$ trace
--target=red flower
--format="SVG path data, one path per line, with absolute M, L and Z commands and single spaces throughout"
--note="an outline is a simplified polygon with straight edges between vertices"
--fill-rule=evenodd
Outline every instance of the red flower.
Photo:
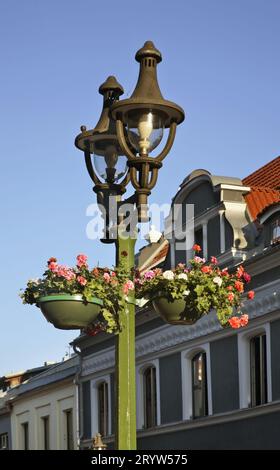
M 54 257 L 52 257 L 48 260 L 47 264 L 48 263 L 49 266 L 50 264 L 51 263 L 56 263 L 57 261 L 58 260 Z
M 227 285 L 227 290 L 232 291 L 233 290 L 233 286 L 229 285 L 228 287 Z
M 231 317 L 228 321 L 231 327 L 235 329 L 240 328 L 241 324 L 241 322 L 239 318 L 235 316 L 233 317 Z
M 251 277 L 248 273 L 244 272 L 243 274 L 243 278 L 246 283 L 250 282 L 251 281 Z
M 237 272 L 237 277 L 240 278 L 242 277 L 245 271 L 244 270 L 244 269 L 242 265 L 238 267 Z
M 242 316 L 241 314 L 240 321 L 240 326 L 243 327 L 247 325 L 249 320 L 249 318 L 247 314 L 243 314 Z
M 211 263 L 217 265 L 218 263 L 218 261 L 216 257 L 212 256 L 211 257 Z
M 231 291 L 228 295 L 228 299 L 231 303 L 234 299 L 234 295 Z
M 127 251 L 122 251 L 121 254 L 121 256 L 125 257 L 129 256 L 128 255 Z
M 200 245 L 196 244 L 195 244 L 194 244 L 192 248 L 195 252 L 199 252 L 203 250 L 201 248 Z
M 229 276 L 228 269 L 229 268 L 225 268 L 221 271 L 221 275 L 224 276 Z
M 247 294 L 247 298 L 251 300 L 254 299 L 255 293 L 253 290 L 249 291 Z
M 240 281 L 235 281 L 235 286 L 236 290 L 237 290 L 242 293 L 244 290 L 244 286 L 242 282 Z
M 210 273 L 212 272 L 212 268 L 209 266 L 204 266 L 201 268 L 201 272 L 205 273 L 206 274 Z

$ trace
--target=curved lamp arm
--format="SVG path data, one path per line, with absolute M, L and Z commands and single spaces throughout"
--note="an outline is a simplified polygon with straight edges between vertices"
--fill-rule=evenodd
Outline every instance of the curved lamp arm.
M 92 164 L 91 155 L 89 151 L 85 150 L 84 153 L 87 170 L 91 178 L 95 185 L 100 184 L 101 184 L 101 182 L 95 172 Z
M 158 175 L 158 170 L 159 170 L 158 168 L 154 168 L 152 169 L 151 178 L 147 186 L 148 189 L 151 190 L 153 189 L 157 181 Z
M 175 138 L 176 132 L 177 123 L 176 122 L 172 122 L 170 126 L 170 128 L 168 138 L 165 146 L 162 151 L 156 158 L 157 161 L 162 161 L 166 156 L 169 152 L 173 144 Z
M 117 119 L 116 122 L 116 129 L 117 133 L 118 141 L 122 150 L 129 160 L 134 159 L 135 159 L 135 155 L 133 153 L 129 148 L 126 142 L 125 136 L 124 133 L 124 128 L 123 124 L 121 120 Z

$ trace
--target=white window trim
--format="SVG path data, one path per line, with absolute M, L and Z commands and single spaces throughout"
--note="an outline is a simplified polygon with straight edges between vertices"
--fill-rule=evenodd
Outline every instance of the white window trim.
M 187 349 L 181 352 L 181 360 L 182 382 L 182 391 L 183 413 L 183 420 L 188 420 L 192 419 L 193 413 L 193 404 L 192 381 L 192 360 L 195 355 L 200 352 L 206 352 L 207 382 L 208 408 L 208 415 L 213 415 L 212 394 L 211 371 L 210 348 L 210 343 L 206 343 L 198 346 L 194 348 Z
M 106 382 L 108 386 L 108 435 L 112 434 L 111 399 L 111 375 L 103 375 L 91 380 L 90 386 L 91 388 L 91 433 L 93 437 L 98 431 L 99 433 L 98 426 L 98 387 L 101 382 Z
M 266 333 L 266 345 L 267 367 L 267 397 L 268 403 L 272 401 L 272 386 L 271 363 L 271 344 L 270 323 L 266 323 L 260 326 L 251 328 L 246 326 L 246 331 L 238 334 L 238 358 L 239 380 L 239 392 L 240 408 L 242 409 L 250 407 L 251 397 L 250 370 L 250 339 L 255 336 L 262 333 Z
M 161 423 L 160 398 L 160 384 L 159 363 L 159 359 L 156 359 L 137 365 L 136 370 L 136 383 L 137 405 L 137 429 L 143 429 L 145 425 L 144 410 L 144 374 L 145 370 L 149 367 L 154 366 L 156 370 L 156 381 L 157 403 L 157 422 L 156 424 L 158 427 Z

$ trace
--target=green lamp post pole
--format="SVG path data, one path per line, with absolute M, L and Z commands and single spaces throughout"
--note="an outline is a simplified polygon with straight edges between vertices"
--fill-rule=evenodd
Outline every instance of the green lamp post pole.
M 126 450 L 132 450 L 136 449 L 136 387 L 135 364 L 135 306 L 133 302 L 134 298 L 130 296 L 130 303 L 126 304 L 125 308 L 119 309 L 120 321 L 122 328 L 116 339 L 116 396 L 117 400 L 116 407 L 116 439 L 117 449 Z M 129 273 L 135 264 L 134 257 L 134 250 L 136 238 L 127 237 L 123 231 L 121 224 L 118 231 L 118 238 L 116 244 L 117 251 L 116 261 L 117 267 L 119 264 L 119 260 L 122 259 L 122 263 Z
M 158 173 L 164 159 L 173 145 L 177 127 L 184 119 L 184 111 L 176 104 L 163 98 L 157 80 L 157 66 L 162 60 L 161 54 L 150 40 L 134 56 L 140 64 L 139 77 L 134 91 L 129 99 L 118 100 L 123 93 L 122 87 L 112 75 L 100 86 L 99 91 L 104 97 L 102 113 L 95 129 L 87 130 L 85 126 L 80 127 L 82 132 L 76 137 L 75 145 L 84 152 L 86 166 L 93 183 L 99 205 L 103 208 L 104 226 L 104 237 L 101 241 L 105 243 L 116 243 L 116 266 L 121 262 L 129 273 L 134 266 L 134 248 L 136 240 L 126 229 L 123 219 L 116 217 L 114 221 L 110 220 L 110 200 L 112 196 L 121 205 L 130 201 L 137 208 L 138 222 L 149 222 L 147 204 L 148 198 L 157 181 Z M 119 310 L 121 330 L 116 339 L 116 441 L 117 449 L 132 450 L 136 449 L 136 391 L 135 368 L 135 301 L 130 295 L 130 301 Z M 156 156 L 149 155 L 158 146 L 162 138 L 164 129 L 169 129 L 169 133 L 162 151 Z M 122 202 L 120 197 L 126 192 L 126 187 L 130 180 L 135 191 L 134 195 Z M 117 227 L 116 238 L 112 237 L 112 226 Z

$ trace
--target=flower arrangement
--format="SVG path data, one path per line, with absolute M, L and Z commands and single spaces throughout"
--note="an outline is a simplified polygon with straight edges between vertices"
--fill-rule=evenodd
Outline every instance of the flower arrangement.
M 86 255 L 80 253 L 77 257 L 75 267 L 70 267 L 58 264 L 57 259 L 52 256 L 48 261 L 46 270 L 41 279 L 32 279 L 28 281 L 26 289 L 20 295 L 24 304 L 35 304 L 40 307 L 40 298 L 47 296 L 58 294 L 62 294 L 81 295 L 84 303 L 89 302 L 92 296 L 99 298 L 103 304 L 98 320 L 85 331 L 91 334 L 95 334 L 100 331 L 105 331 L 108 333 L 117 333 L 120 329 L 118 311 L 120 306 L 124 305 L 131 290 L 134 290 L 134 285 L 123 266 L 122 261 L 118 268 L 113 270 L 108 268 L 95 267 L 93 270 L 89 268 Z
M 198 317 L 209 313 L 211 309 L 215 309 L 219 321 L 222 326 L 227 326 L 228 324 L 233 328 L 245 327 L 248 323 L 248 315 L 241 312 L 242 300 L 245 284 L 249 282 L 251 278 L 249 274 L 245 272 L 243 266 L 239 266 L 235 273 L 229 273 L 227 268 L 220 269 L 216 258 L 212 256 L 209 264 L 197 254 L 189 263 L 189 268 L 184 264 L 180 263 L 175 269 L 163 271 L 157 268 L 146 272 L 143 276 L 138 275 L 135 280 L 136 299 L 146 298 L 152 301 L 160 294 L 170 302 L 181 299 L 185 300 L 187 308 L 183 315 L 182 321 L 187 312 L 197 312 Z M 193 250 L 198 254 L 201 250 L 200 245 L 193 245 Z M 254 299 L 254 291 L 250 291 L 246 294 L 248 299 Z

